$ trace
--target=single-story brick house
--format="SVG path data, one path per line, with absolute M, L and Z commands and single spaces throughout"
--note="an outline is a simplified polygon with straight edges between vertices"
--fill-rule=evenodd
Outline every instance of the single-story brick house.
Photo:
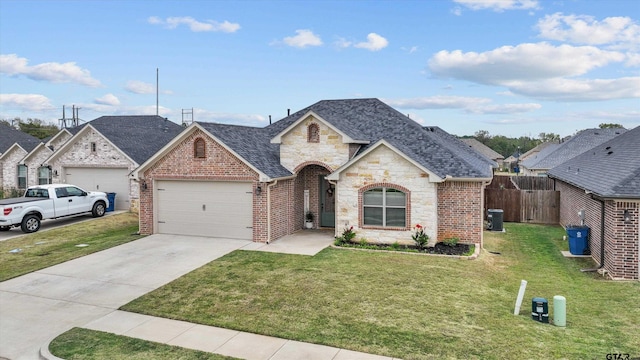
M 459 238 L 461 242 L 482 245 L 484 186 L 491 181 L 493 163 L 438 127 L 424 127 L 377 99 L 323 100 L 263 128 L 195 122 L 138 168 L 133 174 L 140 184 L 140 233 L 164 233 L 247 239 L 260 242 L 268 242 L 304 228 L 305 214 L 310 211 L 314 216 L 314 227 L 334 227 L 336 235 L 352 225 L 358 237 L 377 242 L 410 241 L 415 224 L 421 224 L 432 239 Z
M 593 258 L 612 279 L 631 279 L 640 280 L 640 268 L 639 264 L 640 240 L 640 127 L 636 127 L 550 170 L 548 175 L 555 180 L 556 190 L 560 191 L 561 202 L 560 215 L 560 222 L 562 226 L 582 224 L 578 212 L 584 211 L 584 224 L 590 228 L 590 236 L 589 247 Z
M 4 124 L 0 124 L 0 188 L 7 190 L 24 190 L 27 186 L 27 168 L 19 165 L 22 158 L 23 158 L 37 146 L 41 143 L 40 139 Z
M 139 190 L 135 181 L 131 180 L 129 174 L 136 168 L 143 163 L 183 130 L 182 126 L 159 116 L 104 116 L 68 130 L 74 135 L 56 149 L 43 163 L 52 170 L 52 183 L 67 183 L 76 185 L 88 191 L 116 192 L 115 209 L 137 211 Z
M 493 161 L 497 162 L 497 168 L 502 168 L 505 160 L 504 156 L 498 153 L 489 147 L 474 138 L 463 138 L 460 140 L 484 156 Z

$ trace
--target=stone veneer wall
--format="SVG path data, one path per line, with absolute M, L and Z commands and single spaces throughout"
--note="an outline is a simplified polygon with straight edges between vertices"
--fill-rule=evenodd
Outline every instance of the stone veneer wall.
M 74 139 L 70 147 L 62 154 L 54 159 L 50 164 L 53 172 L 52 179 L 52 183 L 66 183 L 65 168 L 79 167 L 122 168 L 126 168 L 131 171 L 138 167 L 137 163 L 133 162 L 95 130 L 91 129 L 78 138 Z M 131 211 L 136 211 L 138 207 L 139 192 L 137 184 L 133 180 L 129 180 L 129 202 Z M 91 142 L 95 142 L 97 151 L 92 154 L 90 146 Z
M 613 279 L 639 279 L 639 271 L 640 233 L 638 217 L 640 216 L 640 203 L 629 201 L 621 201 L 605 200 L 604 205 L 604 227 L 605 269 Z M 598 264 L 602 264 L 601 253 L 601 222 L 602 203 L 594 199 L 583 190 L 556 179 L 556 190 L 560 191 L 560 224 L 564 226 L 581 224 L 578 214 L 578 210 L 585 210 L 585 225 L 590 228 L 589 246 L 592 257 Z M 628 223 L 624 222 L 624 210 L 629 210 L 632 220 Z
M 2 163 L 2 186 L 5 190 L 14 189 L 18 188 L 17 172 L 17 168 L 18 164 L 27 154 L 22 148 L 14 147 L 9 154 L 5 153 L 3 155 L 5 156 Z M 27 174 L 27 185 L 29 180 Z
M 293 173 L 299 165 L 305 162 L 320 162 L 326 164 L 332 169 L 336 169 L 349 160 L 350 148 L 349 144 L 344 144 L 340 135 L 320 121 L 317 121 L 314 117 L 309 116 L 281 138 L 280 151 L 280 159 L 282 165 Z M 319 125 L 320 137 L 319 142 L 307 142 L 307 127 L 313 123 Z
M 446 181 L 437 185 L 438 201 L 438 240 L 441 241 L 448 238 L 458 237 L 462 243 L 472 243 L 482 246 L 483 218 L 483 198 L 484 188 L 481 182 L 466 182 Z
M 254 181 L 254 191 L 257 186 L 258 174 L 222 146 L 199 130 L 197 130 L 174 147 L 170 152 L 156 162 L 152 167 L 145 171 L 143 176 L 148 188 L 141 193 L 140 204 L 140 233 L 145 234 L 151 234 L 154 230 L 154 211 L 153 207 L 154 181 L 158 179 L 228 181 Z M 262 194 L 254 197 L 253 214 L 253 241 L 267 242 L 266 184 L 260 183 Z M 201 138 L 205 140 L 206 157 L 201 159 L 193 156 L 193 144 L 196 138 Z M 281 190 L 275 189 L 276 194 Z
M 28 172 L 27 185 L 32 186 L 38 185 L 38 177 L 39 169 L 44 162 L 53 152 L 47 147 L 44 147 L 39 149 L 36 153 L 31 155 L 26 163 L 28 168 Z
M 437 211 L 437 188 L 435 183 L 430 183 L 428 174 L 423 172 L 400 155 L 385 146 L 381 145 L 341 173 L 336 192 L 336 236 L 340 235 L 345 227 L 353 226 L 356 233 L 356 239 L 365 238 L 369 241 L 384 243 L 412 243 L 413 226 L 420 224 L 425 228 L 425 232 L 432 238 L 436 238 L 438 226 Z M 408 202 L 407 227 L 402 229 L 385 229 L 362 225 L 361 210 L 361 195 L 363 190 L 379 186 L 388 186 L 404 190 L 407 194 Z

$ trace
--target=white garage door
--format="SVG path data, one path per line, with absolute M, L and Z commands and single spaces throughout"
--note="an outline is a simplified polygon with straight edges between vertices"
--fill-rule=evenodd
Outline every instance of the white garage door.
M 130 206 L 129 197 L 129 180 L 128 175 L 130 171 L 126 168 L 65 168 L 65 183 L 72 184 L 82 188 L 87 191 L 91 191 L 112 192 L 116 193 L 115 210 L 129 210 Z
M 155 185 L 155 201 L 157 228 L 158 233 L 214 237 L 251 240 L 253 236 L 253 201 L 252 184 L 243 182 L 179 181 L 157 181 Z

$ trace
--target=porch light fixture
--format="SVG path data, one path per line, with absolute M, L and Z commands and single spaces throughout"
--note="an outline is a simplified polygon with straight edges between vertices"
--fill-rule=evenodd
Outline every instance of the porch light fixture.
M 258 196 L 262 193 L 262 189 L 260 185 L 258 185 L 255 190 L 256 197 L 257 196 Z
M 147 190 L 148 186 L 147 188 L 147 184 L 145 180 L 143 180 L 141 184 L 142 190 Z
M 629 210 L 627 209 L 625 209 L 623 215 L 624 222 L 628 224 L 629 223 L 631 223 L 631 215 Z
M 330 197 L 332 196 L 334 192 L 334 188 L 332 184 L 329 184 L 329 186 L 326 191 L 328 196 Z

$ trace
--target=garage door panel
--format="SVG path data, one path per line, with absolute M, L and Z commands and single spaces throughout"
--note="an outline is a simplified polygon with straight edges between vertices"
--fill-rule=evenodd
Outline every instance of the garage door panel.
M 126 168 L 65 168 L 65 182 L 82 188 L 87 191 L 91 191 L 112 192 L 116 193 L 115 210 L 130 210 L 129 193 L 129 180 L 128 175 L 130 171 Z
M 252 225 L 253 221 L 253 196 L 251 183 L 241 182 L 207 182 L 185 181 L 156 181 L 157 195 L 156 200 L 157 232 L 162 233 L 246 239 L 252 239 L 253 235 Z

